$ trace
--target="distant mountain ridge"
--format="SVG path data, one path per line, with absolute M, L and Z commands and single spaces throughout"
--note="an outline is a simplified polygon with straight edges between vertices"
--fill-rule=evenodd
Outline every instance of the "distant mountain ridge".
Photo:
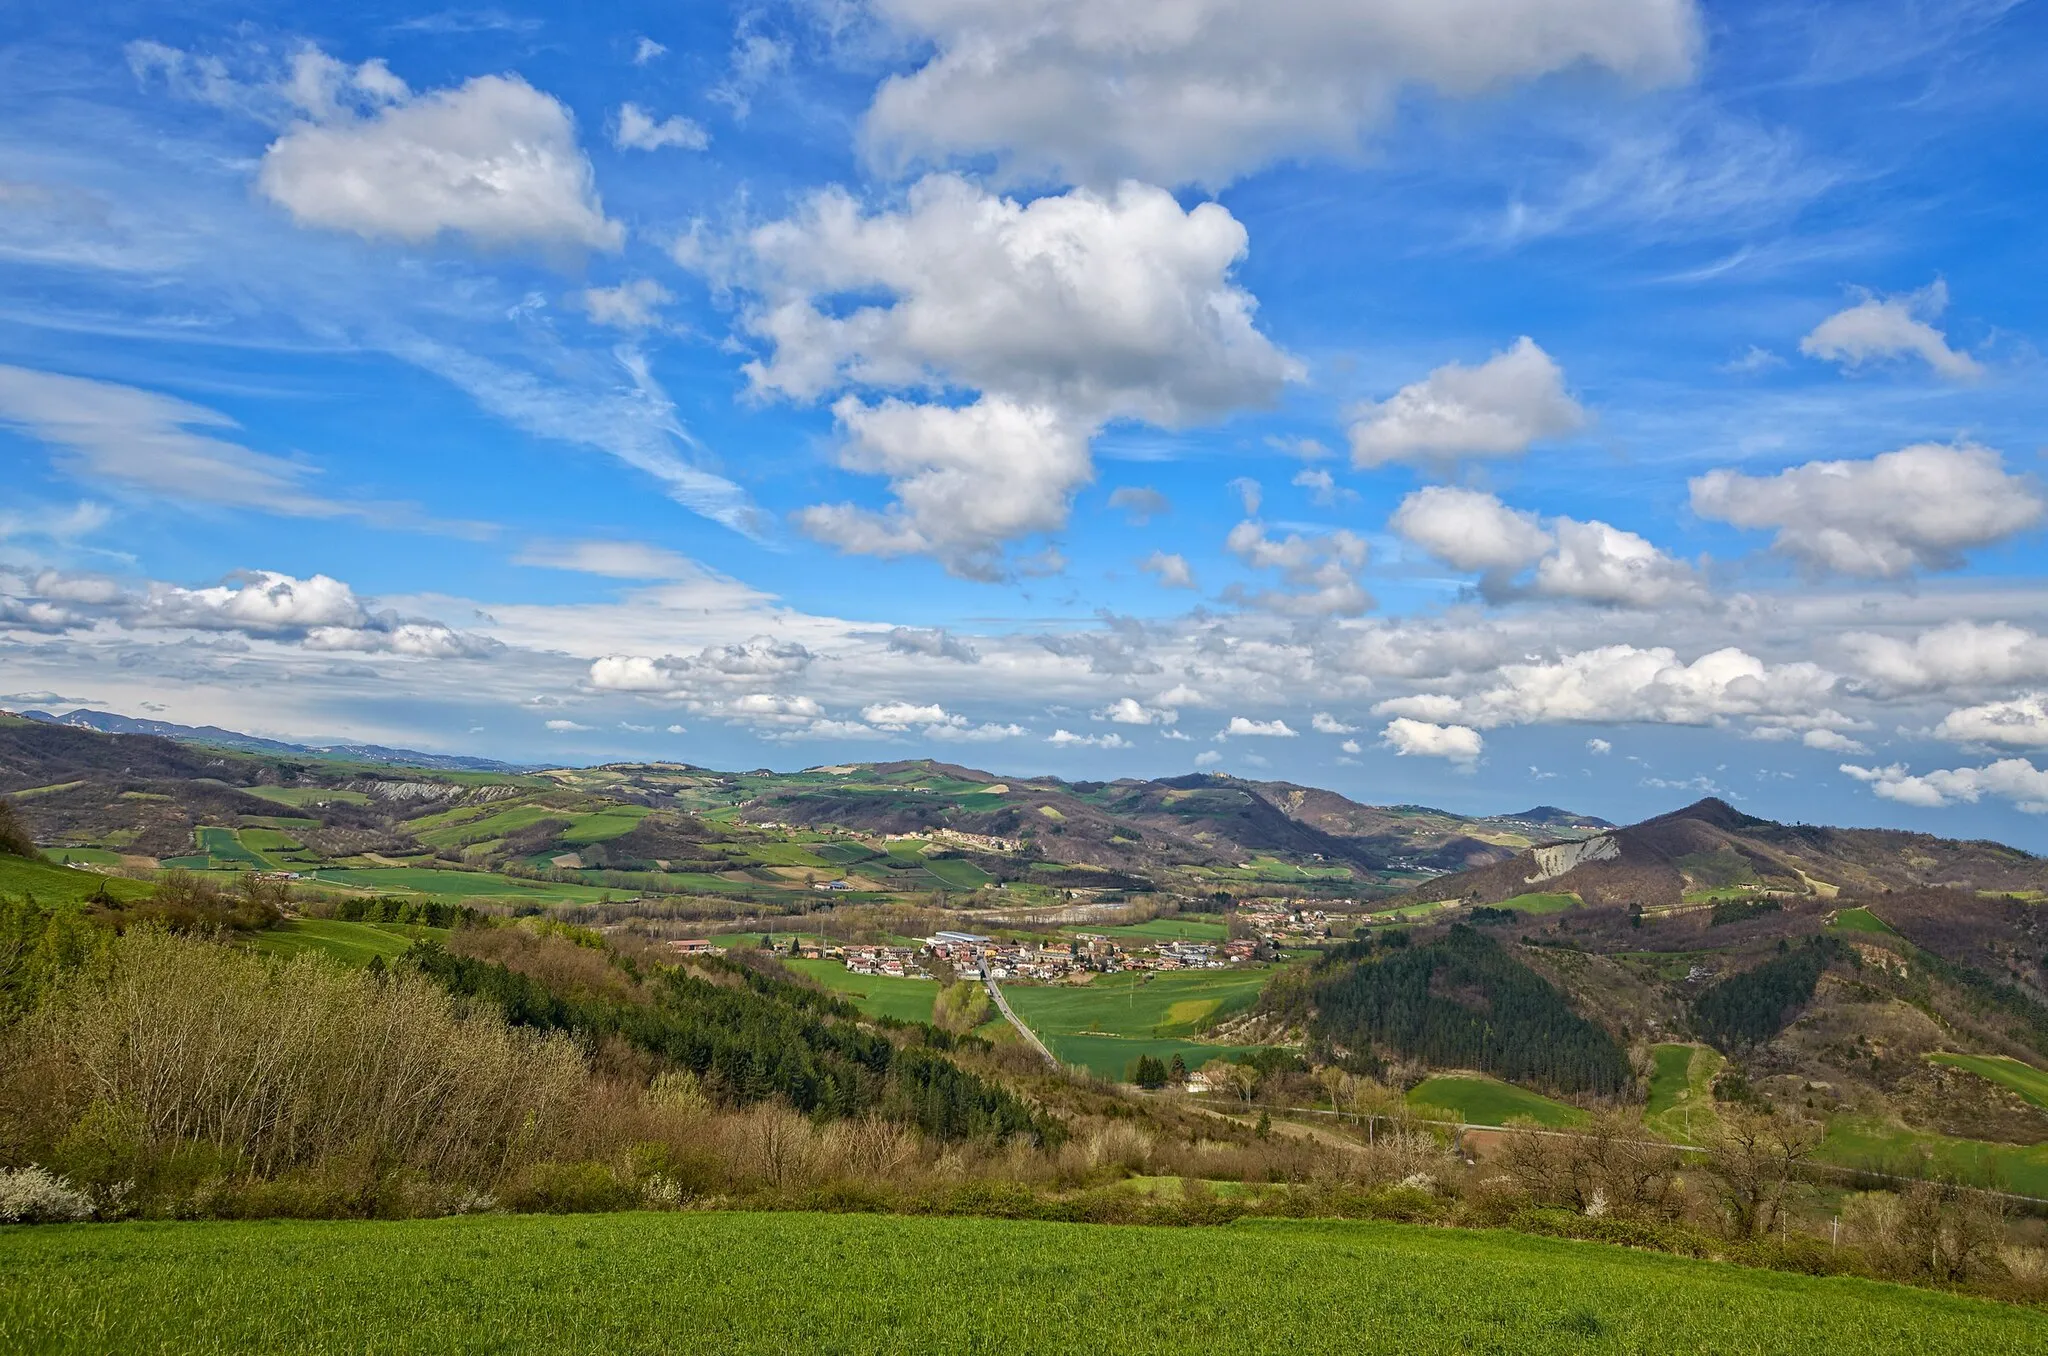
M 1675 811 L 1567 845 L 1541 846 L 1432 881 L 1414 892 L 1432 899 L 1494 904 L 1534 890 L 1578 894 L 1587 904 L 1662 907 L 1702 902 L 1717 891 L 1749 891 L 1826 897 L 1934 888 L 1986 891 L 2038 890 L 2048 886 L 2048 862 L 2020 849 L 1988 841 L 1953 840 L 1915 832 L 1784 824 L 1748 815 L 1715 797 Z
M 39 710 L 15 712 L 24 720 L 122 735 L 149 735 L 186 743 L 248 751 L 338 758 L 377 764 L 461 771 L 512 772 L 524 770 L 522 766 L 494 760 L 367 744 L 308 745 L 268 739 L 214 726 L 195 727 L 80 708 L 59 716 Z

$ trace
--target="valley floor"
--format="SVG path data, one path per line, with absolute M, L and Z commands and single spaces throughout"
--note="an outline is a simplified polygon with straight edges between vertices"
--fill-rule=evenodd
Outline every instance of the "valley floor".
M 2048 1350 L 2048 1313 L 1871 1282 L 1805 1277 L 1519 1235 L 1349 1222 L 1241 1222 L 1227 1227 L 1170 1229 L 854 1215 L 691 1213 L 564 1216 L 489 1216 L 427 1221 L 125 1224 L 0 1229 L 0 1350 L 30 1352 L 292 1353 L 1069 1351 L 1514 1352 L 1585 1351 L 2018 1353 Z

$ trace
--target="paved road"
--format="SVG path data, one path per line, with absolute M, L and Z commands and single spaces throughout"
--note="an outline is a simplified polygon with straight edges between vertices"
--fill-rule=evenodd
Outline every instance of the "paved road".
M 1037 1051 L 1055 1068 L 1061 1067 L 1061 1063 L 1041 1040 L 1013 1011 L 994 980 L 990 978 L 985 980 L 988 992 L 999 1011 L 1021 1035 L 1026 1042 Z

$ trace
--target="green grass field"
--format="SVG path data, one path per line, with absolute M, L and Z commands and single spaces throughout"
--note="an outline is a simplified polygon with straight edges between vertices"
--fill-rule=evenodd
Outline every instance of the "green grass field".
M 861 844 L 846 842 L 809 843 L 808 850 L 830 864 L 842 867 L 870 859 L 878 854 Z
M 1086 985 L 1004 985 L 1004 993 L 1020 1017 L 1041 1035 L 1096 1034 L 1154 1038 L 1194 1035 L 1221 1017 L 1249 1006 L 1273 972 L 1263 967 L 1212 971 L 1134 972 L 1100 975 Z
M 848 998 L 867 1015 L 917 1022 L 930 1022 L 940 985 L 934 981 L 854 974 L 838 961 L 793 959 L 785 962 L 791 969 Z
M 94 847 L 49 848 L 44 854 L 46 859 L 61 865 L 71 862 L 105 866 L 119 866 L 123 855 L 110 849 Z
M 1082 927 L 1070 930 L 1109 937 L 1121 943 L 1148 945 L 1164 941 L 1182 940 L 1219 943 L 1227 939 L 1228 929 L 1225 923 L 1196 917 L 1176 916 L 1152 919 L 1141 923 L 1094 929 Z
M 1932 1062 L 1965 1070 L 2007 1087 L 2035 1106 L 2048 1109 L 2048 1073 L 2007 1056 L 1982 1056 L 1952 1053 L 1936 1053 L 1928 1057 Z
M 1534 915 L 1546 915 L 1565 911 L 1579 906 L 1582 902 L 1577 895 L 1568 893 L 1526 893 L 1506 900 L 1496 907 Z
M 289 956 L 309 951 L 320 953 L 352 965 L 367 965 L 373 957 L 381 956 L 388 961 L 403 953 L 417 939 L 447 937 L 447 930 L 416 925 L 363 923 L 323 919 L 287 919 L 250 937 L 250 949 L 268 955 Z
M 1831 1121 L 1817 1159 L 1840 1166 L 1870 1169 L 1903 1176 L 1952 1175 L 1963 1182 L 2048 1199 L 2048 1144 L 2021 1146 L 1955 1138 L 1910 1130 L 1896 1124 L 1858 1116 L 1838 1116 Z
M 455 898 L 490 897 L 539 903 L 560 902 L 595 902 L 620 893 L 589 886 L 530 881 L 483 872 L 446 871 L 413 867 L 321 869 L 312 877 L 315 881 L 349 885 L 381 892 L 428 895 Z
M 1725 1063 L 1724 1057 L 1709 1047 L 1675 1043 L 1658 1045 L 1653 1048 L 1654 1065 L 1644 1120 L 1648 1128 L 1678 1142 L 1698 1144 L 1715 1123 L 1711 1085 Z
M 42 903 L 80 903 L 94 896 L 102 887 L 116 899 L 127 900 L 147 897 L 154 888 L 149 884 L 61 866 L 48 861 L 0 854 L 0 894 L 31 895 Z
M 1086 986 L 1005 984 L 1002 991 L 1020 1018 L 1065 1062 L 1084 1066 L 1105 1077 L 1122 1080 L 1133 1060 L 1148 1054 L 1169 1061 L 1178 1052 L 1191 1070 L 1211 1059 L 1245 1052 L 1249 1047 L 1206 1045 L 1189 1039 L 1223 1017 L 1250 1006 L 1272 972 L 1264 969 L 1150 973 L 1134 972 L 1098 976 Z
M 0 1350 L 46 1353 L 412 1353 L 919 1352 L 1462 1352 L 1915 1353 L 1927 1356 L 2000 1356 L 2048 1348 L 2048 1314 L 1862 1280 L 1804 1277 L 1551 1239 L 1372 1223 L 1258 1221 L 1211 1229 L 1150 1229 L 1011 1221 L 849 1215 L 682 1213 L 365 1222 L 177 1223 L 32 1227 L 0 1231 Z
M 975 890 L 993 883 L 995 878 L 965 859 L 938 858 L 925 861 L 925 871 L 950 889 L 963 890 Z
M 1837 910 L 1831 925 L 1834 929 L 1849 932 L 1889 935 L 1895 935 L 1894 930 L 1864 906 Z
M 562 833 L 561 841 L 572 846 L 608 841 L 630 832 L 650 811 L 648 807 L 629 805 L 613 807 L 597 812 L 572 816 L 571 827 Z
M 1579 1109 L 1528 1090 L 1488 1078 L 1472 1076 L 1437 1076 L 1425 1080 L 1409 1091 L 1406 1098 L 1411 1106 L 1444 1108 L 1456 1112 L 1462 1121 L 1476 1125 L 1503 1125 L 1512 1119 L 1528 1118 L 1548 1128 L 1566 1128 L 1586 1123 L 1588 1115 Z
M 747 859 L 769 865 L 827 869 L 830 864 L 805 844 L 792 842 L 785 843 L 763 842 L 748 844 L 746 852 Z
M 351 790 L 304 787 L 255 786 L 242 788 L 249 794 L 284 805 L 298 807 L 333 801 L 367 806 L 371 798 L 365 793 Z
M 243 845 L 234 829 L 218 827 L 204 827 L 194 830 L 199 852 L 205 854 L 214 866 L 232 869 L 250 868 L 266 869 L 270 866 L 256 853 Z

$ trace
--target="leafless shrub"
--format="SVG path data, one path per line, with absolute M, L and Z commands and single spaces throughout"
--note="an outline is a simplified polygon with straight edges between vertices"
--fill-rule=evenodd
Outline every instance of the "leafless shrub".
M 118 939 L 105 976 L 81 976 L 26 1027 L 24 1060 L 0 1080 L 15 1084 L 0 1107 L 39 1099 L 66 1125 L 89 1125 L 96 1107 L 120 1109 L 129 1153 L 145 1161 L 198 1146 L 211 1152 L 223 1167 L 265 1177 L 344 1161 L 411 1170 L 440 1180 L 486 1184 L 514 1163 L 550 1150 L 570 1126 L 587 1074 L 572 1043 L 509 1027 L 492 1013 L 463 1018 L 447 995 L 423 978 L 399 977 L 383 982 L 309 955 L 277 965 L 200 940 L 143 928 Z
M 1879 1273 L 1900 1279 L 1958 1283 L 1975 1280 L 2006 1270 L 2000 1251 L 2005 1235 L 2003 1211 L 1996 1196 L 1946 1183 L 1918 1182 L 1898 1192 L 1875 1192 L 1858 1195 L 1846 1203 L 1842 1218 L 1846 1237 L 1862 1248 Z

